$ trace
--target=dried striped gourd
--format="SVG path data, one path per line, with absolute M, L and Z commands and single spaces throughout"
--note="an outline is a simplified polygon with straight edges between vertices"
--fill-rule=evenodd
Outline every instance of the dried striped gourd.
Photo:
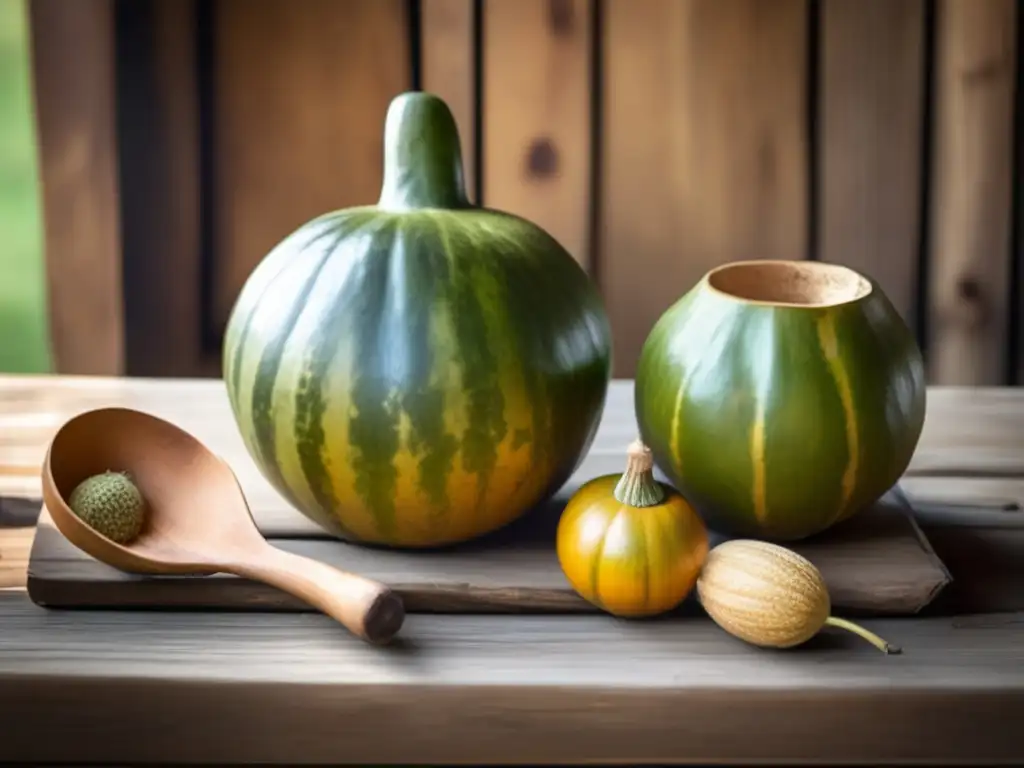
M 788 648 L 802 644 L 814 636 L 826 625 L 840 628 L 855 633 L 886 653 L 899 653 L 900 649 L 856 624 L 830 615 L 831 603 L 827 586 L 820 572 L 810 561 L 789 549 L 762 541 L 737 539 L 720 544 L 709 552 L 697 584 L 697 594 L 703 608 L 718 625 L 737 638 L 761 647 Z

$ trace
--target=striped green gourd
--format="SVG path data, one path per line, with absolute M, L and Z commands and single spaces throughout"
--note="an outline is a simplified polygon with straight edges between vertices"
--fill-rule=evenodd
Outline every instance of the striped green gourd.
M 247 448 L 264 475 L 293 506 L 329 532 L 349 540 L 395 547 L 437 546 L 469 540 L 503 526 L 556 491 L 568 479 L 594 439 L 610 377 L 610 330 L 603 301 L 586 273 L 552 237 L 533 224 L 514 215 L 471 205 L 465 193 L 459 136 L 448 106 L 434 95 L 418 92 L 399 95 L 391 104 L 384 125 L 384 180 L 378 204 L 327 212 L 286 237 L 254 269 L 237 298 L 225 333 L 224 376 L 233 412 Z
M 909 464 L 923 427 L 926 399 L 922 356 L 910 331 L 876 282 L 843 266 L 817 262 L 753 261 L 731 263 L 711 271 L 659 319 L 643 346 L 636 376 L 635 404 L 642 439 L 651 448 L 661 469 L 696 507 L 710 527 L 726 534 L 780 540 L 797 540 L 819 533 L 872 504 L 897 482 Z

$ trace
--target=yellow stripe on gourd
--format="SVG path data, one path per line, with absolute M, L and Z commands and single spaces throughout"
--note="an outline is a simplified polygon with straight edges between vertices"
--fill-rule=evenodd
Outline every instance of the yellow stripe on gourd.
M 686 378 L 684 376 L 679 385 L 675 400 L 671 422 L 671 431 L 670 448 L 675 466 L 678 470 L 682 468 L 681 453 L 679 438 L 680 434 L 680 420 L 686 387 Z
M 392 460 L 396 473 L 394 492 L 396 527 L 401 530 L 401 535 L 419 540 L 427 537 L 434 526 L 432 519 L 436 513 L 420 480 L 420 462 L 422 458 L 422 452 L 413 452 L 412 447 L 415 441 L 412 421 L 405 409 L 398 412 L 398 443 L 399 447 Z M 389 395 L 392 402 L 399 402 L 399 393 L 394 391 Z
M 262 346 L 258 342 L 249 338 L 244 340 L 238 365 L 238 387 L 236 392 L 238 417 L 236 420 L 243 439 L 253 456 L 260 456 L 259 448 L 255 440 L 254 433 L 253 394 Z
M 649 599 L 649 571 L 644 549 L 646 542 L 635 537 L 635 527 L 631 517 L 636 511 L 624 507 L 611 520 L 605 532 L 596 567 L 597 578 L 596 589 L 598 600 L 605 610 L 622 615 L 645 613 Z
M 315 387 L 317 383 L 309 377 L 309 360 L 297 360 L 301 365 L 290 365 L 288 359 L 283 356 L 271 400 L 274 413 L 274 442 L 276 450 L 276 463 L 282 479 L 297 501 L 306 508 L 315 508 L 315 497 L 302 467 L 295 428 L 297 399 L 294 393 L 302 388 Z
M 833 317 L 830 313 L 825 313 L 818 319 L 817 328 L 819 341 L 824 357 L 837 388 L 844 414 L 845 431 L 849 456 L 841 481 L 841 500 L 834 519 L 839 518 L 847 508 L 855 488 L 859 461 L 859 439 L 854 401 L 849 376 L 839 355 L 837 337 Z
M 344 510 L 344 527 L 355 536 L 373 541 L 380 534 L 376 518 L 366 507 L 356 490 L 356 476 L 352 464 L 353 453 L 349 444 L 349 428 L 351 420 L 357 416 L 358 412 L 351 399 L 352 370 L 356 363 L 354 345 L 347 345 L 337 351 L 334 363 L 328 373 L 320 383 L 324 405 L 321 423 L 324 433 L 323 443 L 320 448 L 320 456 L 339 510 Z
M 524 501 L 535 500 L 546 486 L 546 467 L 534 465 L 531 441 L 516 445 L 517 434 L 525 430 L 533 441 L 533 407 L 544 407 L 545 399 L 532 404 L 526 394 L 524 375 L 519 362 L 509 350 L 499 347 L 494 350 L 499 368 L 498 378 L 504 400 L 503 417 L 506 427 L 504 439 L 495 446 L 497 457 L 483 496 L 479 495 L 477 475 L 466 471 L 461 450 L 455 455 L 452 467 L 446 478 L 446 497 L 449 501 L 449 508 L 440 519 L 434 514 L 434 523 L 446 537 L 458 539 L 473 535 L 480 530 L 481 520 L 507 522 L 521 509 Z M 470 403 L 461 367 L 458 362 L 461 358 L 455 326 L 456 320 L 449 307 L 440 307 L 431 320 L 431 331 L 437 359 L 449 360 L 448 364 L 437 364 L 432 376 L 432 385 L 448 392 L 444 408 L 445 431 L 460 441 L 471 422 Z M 514 331 L 505 325 L 496 325 L 489 329 L 495 338 L 508 338 Z M 499 314 L 488 319 L 493 325 L 502 319 Z
M 533 500 L 544 490 L 546 468 L 533 464 L 530 442 L 515 446 L 516 430 L 531 428 L 532 416 L 526 396 L 515 387 L 503 390 L 506 400 L 504 414 L 509 429 L 504 439 L 497 447 L 497 462 L 483 498 L 478 493 L 477 475 L 465 471 L 461 449 L 454 455 L 452 468 L 445 477 L 445 495 L 448 509 L 439 509 L 431 504 L 420 480 L 422 448 L 413 452 L 412 423 L 404 409 L 398 413 L 399 446 L 392 460 L 397 474 L 394 490 L 394 507 L 402 542 L 418 542 L 429 536 L 458 539 L 478 534 L 482 522 L 506 522 L 522 507 L 525 500 Z M 323 386 L 327 406 L 323 419 L 325 442 L 322 452 L 333 481 L 333 489 L 346 527 L 356 535 L 373 541 L 381 535 L 375 516 L 357 492 L 348 432 L 351 419 L 357 415 L 348 391 L 351 350 L 345 350 Z M 447 390 L 449 396 L 443 407 L 446 433 L 460 440 L 469 420 L 469 401 L 462 393 L 460 367 L 455 363 L 437 366 L 430 385 Z M 444 330 L 434 325 L 435 340 L 451 343 Z M 388 399 L 397 403 L 397 393 L 393 392 Z
M 766 494 L 765 437 L 765 402 L 763 397 L 756 402 L 756 411 L 750 437 L 750 453 L 752 465 L 752 500 L 755 517 L 759 522 L 764 523 L 768 516 Z
M 643 526 L 646 545 L 644 554 L 647 562 L 647 582 L 648 596 L 644 609 L 659 613 L 671 609 L 678 601 L 678 585 L 685 578 L 684 574 L 692 565 L 688 554 L 680 555 L 678 544 L 679 540 L 676 529 L 679 524 L 677 517 L 663 506 L 640 510 L 639 523 Z
M 485 493 L 480 497 L 477 475 L 466 470 L 461 449 L 456 455 L 453 468 L 447 479 L 447 494 L 452 508 L 445 520 L 444 531 L 451 537 L 460 538 L 480 529 L 480 520 L 504 523 L 510 521 L 526 500 L 535 499 L 543 490 L 548 467 L 534 465 L 530 443 L 515 446 L 515 434 L 518 429 L 531 429 L 531 415 L 527 407 L 514 404 L 517 399 L 513 390 L 505 389 L 506 404 L 504 415 L 507 425 L 506 437 L 496 447 L 496 463 L 489 477 Z M 461 509 L 461 513 L 456 515 L 456 509 Z

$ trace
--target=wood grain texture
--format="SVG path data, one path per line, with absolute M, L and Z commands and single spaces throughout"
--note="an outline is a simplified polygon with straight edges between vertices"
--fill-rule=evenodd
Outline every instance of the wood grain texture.
M 19 587 L 25 587 L 27 583 L 27 565 L 36 535 L 36 528 L 32 527 L 0 528 L 0 589 L 5 589 Z
M 953 578 L 924 611 L 930 615 L 1024 610 L 1024 479 L 941 477 L 908 477 L 900 484 L 909 497 L 916 520 L 926 538 Z M 0 499 L 0 588 L 25 587 L 40 501 L 6 497 Z M 106 596 L 95 592 L 106 587 L 93 581 L 94 565 L 87 561 L 75 565 L 65 560 L 59 564 L 65 577 L 82 579 L 80 601 L 101 606 Z M 156 600 L 155 590 L 160 590 L 160 604 L 167 605 L 179 591 L 175 585 L 142 584 L 117 588 L 117 599 L 129 604 Z M 298 539 L 274 540 L 275 545 L 296 550 L 331 563 L 339 548 L 331 543 Z M 568 605 L 563 593 L 545 595 L 536 587 L 530 589 L 535 612 L 548 608 L 565 613 L 585 607 L 577 600 Z M 465 597 L 457 594 L 442 594 L 435 583 L 430 598 L 435 610 L 467 610 Z M 414 586 L 400 588 L 409 606 L 418 611 L 426 609 L 422 601 L 418 602 Z M 416 578 L 433 573 L 439 558 L 423 558 L 417 565 Z M 247 603 L 250 599 L 245 582 L 233 582 L 233 599 Z M 60 554 L 68 545 L 62 541 L 50 546 L 41 537 L 34 546 Z M 488 563 L 500 576 L 505 562 L 498 556 Z M 200 596 L 192 590 L 185 598 L 198 607 Z M 45 524 L 39 530 L 38 537 L 54 536 Z M 362 568 L 358 561 L 344 560 L 339 564 Z M 503 598 L 510 601 L 520 598 L 516 591 Z M 370 559 L 368 573 L 381 564 Z M 144 592 L 137 597 L 128 590 L 138 588 Z M 228 585 L 218 584 L 207 588 L 216 591 Z M 373 553 L 359 552 L 364 561 Z M 536 566 L 529 567 L 529 574 L 536 574 Z M 81 559 L 76 551 L 68 559 Z M 496 598 L 494 589 L 487 598 Z
M 1013 97 L 1015 88 L 1017 4 L 1012 0 L 940 0 L 938 13 L 935 90 L 935 129 L 928 322 L 929 381 L 938 384 L 1001 384 L 1007 373 L 1010 254 Z
M 254 267 L 273 246 L 307 220 L 334 209 L 377 201 L 382 178 L 384 120 L 389 100 L 412 85 L 405 0 L 302 0 L 221 0 L 215 5 L 216 55 L 215 82 L 216 246 L 213 314 L 220 333 L 244 281 Z
M 475 157 L 477 141 L 475 126 L 477 109 L 475 90 L 477 73 L 475 69 L 473 0 L 429 0 L 420 4 L 421 24 L 421 72 L 423 89 L 436 94 L 445 100 L 452 112 L 459 130 L 463 155 L 463 168 L 468 196 L 475 203 L 476 175 Z
M 940 475 L 966 477 L 1024 477 L 1024 388 L 976 387 L 931 387 L 928 391 L 927 415 L 922 435 L 908 470 L 909 475 Z
M 713 267 L 726 261 L 755 258 L 798 259 L 807 257 L 807 138 L 805 134 L 806 0 L 644 0 L 609 0 L 605 11 L 604 56 L 604 92 L 599 271 L 615 333 L 617 376 L 631 377 L 641 346 L 657 318 Z
M 191 432 L 231 462 L 242 482 L 261 530 L 271 539 L 316 536 L 319 530 L 288 507 L 263 478 L 248 457 L 233 424 L 222 382 L 214 381 L 28 376 L 0 376 L 0 495 L 40 498 L 39 470 L 49 439 L 64 421 L 82 410 L 113 405 L 135 407 L 168 419 Z M 1024 388 L 930 388 L 926 426 L 909 471 L 903 480 L 916 506 L 927 509 L 945 500 L 957 506 L 967 519 L 976 514 L 966 503 L 974 496 L 991 507 L 991 500 L 1023 499 L 1016 481 L 1024 476 L 1021 436 L 1024 432 Z M 594 472 L 619 471 L 621 451 L 635 436 L 635 421 L 622 415 L 632 413 L 632 382 L 619 380 L 612 383 L 603 420 L 591 452 Z M 966 568 L 958 560 L 950 567 L 955 580 L 944 592 L 957 591 L 961 574 L 969 581 L 974 573 L 985 573 L 986 561 L 968 562 Z M 992 546 L 1013 556 L 1016 544 L 996 542 Z M 939 557 L 954 559 L 938 540 L 936 544 Z M 1023 592 L 1010 590 L 1005 599 L 1014 600 Z M 24 572 L 24 559 L 16 566 Z
M 50 330 L 55 370 L 61 373 L 117 375 L 124 371 L 124 339 L 117 143 L 115 120 L 114 0 L 84 0 L 69 4 L 60 0 L 33 0 L 29 5 L 35 109 L 41 179 Z
M 979 514 L 1015 513 L 1024 511 L 1024 474 L 1016 477 L 966 477 L 953 475 L 947 476 L 910 476 L 902 478 L 900 486 L 907 495 L 916 515 L 924 515 L 926 519 L 936 510 L 943 515 L 956 517 L 959 511 L 977 510 Z
M 821 11 L 819 95 L 820 241 L 816 246 L 819 259 L 842 264 L 874 277 L 907 323 L 914 323 L 917 297 L 917 268 L 921 194 L 920 167 L 924 94 L 923 51 L 925 21 L 923 0 L 824 0 Z
M 902 656 L 886 656 L 849 634 L 828 632 L 795 652 L 763 652 L 733 639 L 705 619 L 626 623 L 605 617 L 500 617 L 410 616 L 402 645 L 383 651 L 366 647 L 321 616 L 196 613 L 149 614 L 42 611 L 16 595 L 0 595 L 0 711 L 7 713 L 0 759 L 114 762 L 452 763 L 671 762 L 717 763 L 862 761 L 881 764 L 1014 762 L 1020 756 L 1018 712 L 1024 704 L 1024 614 L 951 619 L 868 621 L 867 627 L 905 648 Z M 77 734 L 75 739 L 39 739 L 42 731 Z
M 483 5 L 484 98 L 483 109 L 484 201 L 488 207 L 503 209 L 527 218 L 553 235 L 586 269 L 590 264 L 589 226 L 590 188 L 591 3 L 587 0 L 491 0 Z
M 561 570 L 554 549 L 555 529 L 566 498 L 580 483 L 594 476 L 601 462 L 584 462 L 574 479 L 554 500 L 509 528 L 476 543 L 442 551 L 412 553 L 365 548 L 323 538 L 275 539 L 274 546 L 383 583 L 399 593 L 409 611 L 491 613 L 520 612 L 597 612 L 572 590 Z M 876 615 L 913 615 L 931 602 L 949 582 L 949 574 L 914 523 L 912 512 L 902 496 L 893 492 L 878 507 L 823 536 L 791 546 L 821 569 L 837 610 Z M 132 577 L 94 560 L 67 541 L 43 513 L 28 569 L 28 592 L 34 602 L 51 607 L 179 607 L 307 611 L 311 608 L 278 589 L 249 580 L 230 577 Z M 693 595 L 680 612 L 691 612 L 696 608 Z M 723 539 L 712 535 L 712 547 Z
M 914 515 L 936 553 L 952 575 L 952 581 L 925 610 L 930 613 L 1024 610 L 1024 478 L 933 476 L 904 477 L 901 484 L 910 500 Z M 40 501 L 9 497 L 0 499 L 0 587 L 26 586 L 29 561 Z M 57 564 L 38 559 L 35 568 L 59 567 L 63 578 L 82 581 L 75 597 L 82 602 L 98 606 L 108 601 L 109 586 L 99 579 L 95 564 L 83 558 L 77 551 L 67 554 L 67 542 L 46 543 L 45 538 L 55 536 L 44 523 L 35 546 L 52 552 Z M 542 593 L 537 584 L 545 579 L 545 563 L 532 563 L 526 568 L 532 609 L 567 611 L 586 607 L 578 600 L 566 601 L 564 593 Z M 128 604 L 159 601 L 165 605 L 181 594 L 177 586 L 147 583 L 117 586 L 114 598 Z M 294 540 L 272 540 L 274 544 L 330 562 L 345 548 L 326 542 Z M 429 588 L 429 603 L 436 610 L 468 610 L 465 592 L 443 593 L 436 582 Z M 451 558 L 432 555 L 418 559 L 412 581 L 434 578 L 451 566 Z M 220 595 L 220 589 L 231 588 L 231 599 L 255 605 L 247 583 L 210 581 L 196 587 Z M 508 572 L 508 557 L 525 562 L 535 556 L 529 540 L 519 543 L 522 550 L 488 559 L 496 579 Z M 339 558 L 338 563 L 380 575 L 380 567 L 391 563 L 377 561 L 375 551 L 354 550 L 355 559 Z M 491 589 L 483 597 L 496 603 L 500 598 L 510 611 L 521 597 L 521 591 L 502 592 Z M 415 610 L 427 609 L 415 592 L 423 586 L 412 584 L 398 588 Z M 189 604 L 200 606 L 206 598 L 194 590 L 182 595 Z M 400 585 L 408 578 L 401 573 L 384 575 L 387 580 Z M 259 605 L 273 609 L 274 596 L 262 595 L 271 599 Z M 45 585 L 37 587 L 42 600 L 46 601 Z M 469 595 L 470 603 L 479 601 L 480 595 Z
M 399 645 L 384 652 L 369 648 L 318 614 L 288 613 L 46 611 L 31 604 L 23 593 L 0 593 L 0 709 L 5 715 L 0 761 L 90 762 L 107 765 L 149 763 L 382 763 L 549 764 L 563 762 L 655 763 L 858 762 L 872 764 L 1019 763 L 1019 713 L 1024 702 L 1024 613 L 865 622 L 866 626 L 904 648 L 903 656 L 886 656 L 846 633 L 829 632 L 794 652 L 763 652 L 735 641 L 700 615 L 645 622 L 624 622 L 605 616 L 409 616 Z M 52 431 L 69 415 L 97 405 L 128 404 L 161 414 L 228 450 L 236 450 L 220 382 L 0 376 L 0 480 L 26 493 Z M 919 454 L 937 476 L 915 474 L 906 480 L 918 504 L 971 492 L 988 499 L 1021 498 L 1020 438 L 1024 416 L 1024 389 L 930 388 L 928 418 Z M 602 424 L 594 455 L 618 451 L 634 436 L 627 423 Z M 629 413 L 630 383 L 614 382 L 608 409 Z M 975 554 L 986 550 L 964 546 L 964 531 L 950 527 L 949 546 Z M 932 504 L 930 532 L 958 511 Z M 75 740 L 39 738 L 41 732 L 75 733 Z M 964 467 L 975 474 L 966 487 L 955 484 Z M 987 524 L 1002 512 L 970 510 Z M 1024 562 L 1004 547 L 1003 565 Z
M 953 580 L 927 609 L 925 613 L 978 612 L 1021 610 L 1024 602 L 1024 472 L 1016 477 L 991 477 L 923 476 L 903 479 L 901 486 L 907 493 L 918 521 L 936 552 L 952 573 Z
M 36 524 L 41 513 L 40 500 L 21 497 L 0 497 L 0 530 L 15 528 L 33 528 Z
M 192 0 L 159 0 L 122 6 L 123 21 L 130 30 L 122 52 L 125 61 L 120 71 L 119 134 L 123 204 L 126 372 L 130 375 L 165 376 L 198 376 L 203 367 L 201 277 L 198 84 L 196 66 L 196 3 Z
M 49 440 L 64 421 L 83 410 L 109 406 L 125 406 L 148 411 L 189 431 L 221 455 L 229 458 L 245 490 L 260 528 L 268 536 L 309 534 L 318 530 L 311 524 L 302 523 L 293 512 L 281 515 L 282 499 L 260 474 L 248 456 L 232 418 L 223 381 L 200 380 L 0 375 L 0 495 L 40 498 L 39 471 Z M 1024 388 L 981 388 L 929 387 L 925 427 L 907 476 L 1024 477 L 1024 453 L 1021 449 L 1024 432 Z M 590 453 L 615 466 L 616 457 L 635 437 L 635 417 L 622 418 L 622 414 L 633 414 L 633 383 L 628 380 L 615 380 L 610 385 L 604 416 Z

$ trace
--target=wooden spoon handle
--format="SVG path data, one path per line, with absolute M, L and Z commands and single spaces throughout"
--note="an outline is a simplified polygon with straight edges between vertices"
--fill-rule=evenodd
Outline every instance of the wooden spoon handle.
M 382 644 L 390 641 L 403 624 L 405 615 L 404 605 L 399 595 L 383 584 L 357 575 L 345 572 L 310 558 L 287 552 L 268 544 L 251 557 L 231 565 L 229 570 L 234 574 L 270 584 L 297 597 L 335 619 L 359 637 L 373 644 Z

